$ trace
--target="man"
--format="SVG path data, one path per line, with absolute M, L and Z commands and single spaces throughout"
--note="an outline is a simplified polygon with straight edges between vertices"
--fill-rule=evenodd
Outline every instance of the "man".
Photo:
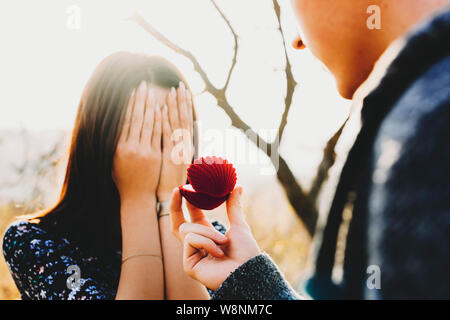
M 449 0 L 372 0 L 368 1 L 292 0 L 292 6 L 298 19 L 302 36 L 293 42 L 297 48 L 309 47 L 313 53 L 334 75 L 340 95 L 362 103 L 360 130 L 345 162 L 331 207 L 316 261 L 314 274 L 307 284 L 307 293 L 314 298 L 375 298 L 380 299 L 403 298 L 450 298 L 450 169 L 449 125 L 450 121 L 450 15 Z M 229 197 L 226 205 L 231 227 L 224 238 L 206 220 L 201 210 L 188 204 L 192 222 L 185 222 L 181 208 L 181 196 L 176 189 L 173 194 L 171 207 L 173 231 L 184 244 L 183 264 L 187 273 L 214 291 L 213 299 L 295 299 L 300 298 L 284 279 L 270 258 L 259 249 L 244 218 L 239 202 L 243 188 L 237 187 Z M 344 208 L 352 208 L 352 217 L 346 243 L 343 281 L 337 285 L 331 279 L 338 232 Z M 379 280 L 367 285 L 368 271 L 378 273 Z M 379 22 L 370 20 L 370 14 L 378 15 Z

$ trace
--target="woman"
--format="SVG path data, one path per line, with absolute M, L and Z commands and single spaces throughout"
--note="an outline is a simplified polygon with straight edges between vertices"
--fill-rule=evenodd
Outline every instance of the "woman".
M 74 128 L 66 174 L 59 201 L 52 209 L 12 225 L 5 234 L 3 244 L 4 256 L 23 299 L 204 299 L 210 297 L 205 288 L 184 274 L 182 266 L 182 248 L 170 231 L 170 224 L 165 203 L 170 197 L 171 189 L 186 182 L 186 169 L 193 156 L 194 114 L 191 95 L 180 72 L 164 58 L 125 52 L 119 52 L 109 56 L 102 61 L 89 80 L 82 95 Z M 184 139 L 178 153 L 171 157 L 173 148 L 179 145 L 170 138 L 175 130 L 181 132 Z

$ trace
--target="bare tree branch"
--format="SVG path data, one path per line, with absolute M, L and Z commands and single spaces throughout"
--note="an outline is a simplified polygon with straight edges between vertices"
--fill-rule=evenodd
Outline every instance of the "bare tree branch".
M 284 189 L 287 197 L 294 210 L 303 223 L 306 229 L 311 236 L 314 234 L 315 228 L 317 223 L 318 213 L 315 206 L 315 201 L 305 193 L 285 161 L 281 156 L 279 159 L 279 168 L 277 172 L 277 177 Z
M 226 81 L 222 89 L 222 90 L 226 90 L 228 87 L 234 68 L 237 62 L 238 44 L 238 36 L 230 22 L 223 12 L 217 4 L 215 0 L 210 0 L 227 25 L 229 29 L 233 36 L 234 42 L 234 49 L 233 47 L 234 52 L 231 66 L 228 72 Z
M 286 162 L 278 153 L 278 147 L 285 129 L 290 108 L 297 83 L 294 78 L 288 55 L 287 46 L 281 23 L 281 11 L 277 0 L 272 0 L 276 17 L 278 22 L 278 29 L 281 35 L 285 58 L 285 71 L 287 84 L 284 109 L 276 138 L 273 142 L 269 143 L 255 132 L 252 128 L 239 117 L 230 104 L 226 96 L 227 88 L 237 61 L 238 43 L 238 37 L 229 20 L 214 0 L 210 0 L 213 5 L 229 28 L 234 38 L 234 50 L 233 59 L 223 88 L 218 88 L 213 85 L 202 67 L 192 53 L 180 47 L 168 39 L 146 21 L 136 12 L 129 20 L 136 22 L 152 36 L 177 53 L 187 58 L 193 63 L 194 69 L 198 72 L 205 84 L 205 90 L 214 96 L 217 100 L 217 104 L 227 115 L 231 119 L 232 126 L 240 130 L 261 150 L 274 161 L 274 153 L 278 158 L 278 164 L 277 177 L 284 190 L 289 201 L 295 211 L 304 224 L 309 234 L 313 235 L 317 221 L 318 215 L 316 207 L 317 196 L 324 182 L 328 176 L 328 169 L 334 164 L 335 158 L 334 150 L 345 123 L 341 127 L 328 142 L 324 150 L 324 154 L 310 192 L 306 193 L 296 179 Z
M 128 20 L 136 22 L 139 25 L 151 35 L 165 45 L 177 53 L 189 59 L 193 64 L 194 69 L 198 72 L 205 84 L 206 88 L 209 92 L 216 93 L 220 90 L 214 86 L 208 77 L 206 73 L 198 61 L 192 53 L 180 47 L 171 41 L 156 29 L 147 22 L 138 12 L 134 12 L 132 16 L 127 19 Z
M 287 51 L 287 46 L 284 34 L 281 23 L 281 12 L 279 4 L 277 0 L 272 0 L 276 16 L 278 23 L 278 29 L 282 38 L 284 53 L 286 62 L 285 63 L 285 70 L 287 86 L 286 90 L 285 103 L 285 107 L 280 123 L 277 136 L 276 141 L 281 141 L 284 130 L 287 124 L 287 119 L 288 115 L 292 102 L 293 95 L 297 84 L 293 76 L 292 69 L 289 59 Z
M 205 89 L 213 95 L 217 100 L 218 105 L 227 115 L 231 120 L 234 127 L 243 131 L 246 135 L 250 135 L 256 137 L 257 146 L 262 150 L 271 150 L 270 144 L 261 137 L 247 124 L 239 117 L 229 103 L 225 95 L 226 87 L 219 89 L 214 86 L 210 81 L 205 71 L 194 56 L 188 51 L 180 47 L 168 39 L 155 28 L 148 23 L 139 13 L 135 12 L 128 20 L 136 22 L 139 25 L 152 36 L 171 49 L 189 59 L 193 64 L 195 69 L 200 75 L 206 86 Z M 225 17 L 221 10 L 220 12 L 222 17 Z M 216 4 L 214 5 L 218 8 Z
M 341 126 L 336 132 L 328 141 L 323 151 L 323 157 L 318 167 L 316 175 L 311 187 L 309 194 L 311 198 L 317 200 L 321 187 L 328 177 L 328 173 L 330 168 L 332 167 L 335 162 L 336 158 L 335 148 L 341 134 L 348 120 L 348 117 Z

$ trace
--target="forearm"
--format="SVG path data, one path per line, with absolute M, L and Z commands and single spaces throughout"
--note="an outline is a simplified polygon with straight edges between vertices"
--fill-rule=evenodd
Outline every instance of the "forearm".
M 183 255 L 183 249 L 181 244 L 171 231 L 171 225 L 170 216 L 162 216 L 159 220 L 159 225 L 161 237 L 161 243 L 164 260 L 164 276 L 166 295 L 166 299 L 173 300 L 193 299 L 194 300 L 209 299 L 209 295 L 205 287 L 197 281 L 187 276 L 183 269 L 183 263 L 182 259 Z
M 156 202 L 155 197 L 148 196 L 141 199 L 128 200 L 121 203 L 122 247 L 122 259 L 133 257 L 123 262 L 116 299 L 164 299 L 164 283 L 162 255 L 158 224 L 156 212 Z M 143 254 L 143 256 L 134 256 Z

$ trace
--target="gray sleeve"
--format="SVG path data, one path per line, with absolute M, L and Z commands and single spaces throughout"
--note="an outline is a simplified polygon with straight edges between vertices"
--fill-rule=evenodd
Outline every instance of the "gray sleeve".
M 269 256 L 265 254 L 261 254 L 246 262 L 229 275 L 229 276 L 212 296 L 212 300 L 296 300 L 301 298 L 287 282 Z

